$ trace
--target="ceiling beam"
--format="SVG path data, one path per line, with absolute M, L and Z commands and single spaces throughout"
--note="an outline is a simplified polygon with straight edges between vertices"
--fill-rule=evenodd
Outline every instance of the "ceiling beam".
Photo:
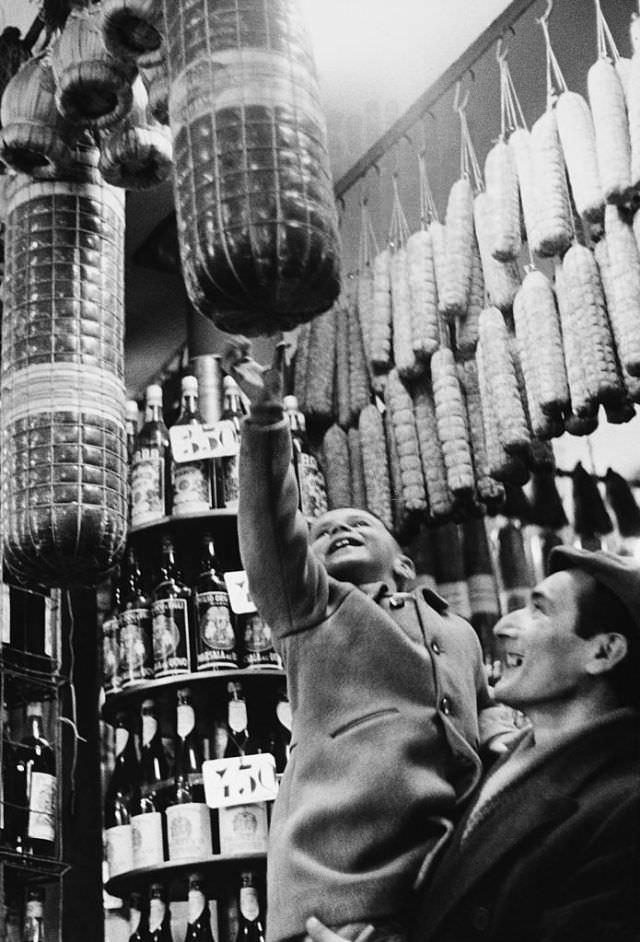
M 365 153 L 336 183 L 334 189 L 336 198 L 340 199 L 384 157 L 395 145 L 399 143 L 444 95 L 468 72 L 473 72 L 473 66 L 500 39 L 537 0 L 514 0 L 451 65 L 408 109 Z

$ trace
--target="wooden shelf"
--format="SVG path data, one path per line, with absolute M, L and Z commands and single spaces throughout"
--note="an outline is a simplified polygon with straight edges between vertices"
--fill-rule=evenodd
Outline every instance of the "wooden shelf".
M 240 668 L 215 671 L 203 671 L 157 679 L 133 684 L 120 691 L 108 695 L 102 707 L 102 718 L 111 724 L 120 710 L 130 710 L 147 697 L 166 700 L 178 689 L 188 687 L 197 695 L 198 689 L 204 684 L 219 683 L 222 689 L 224 684 L 230 680 L 240 680 L 251 685 L 255 683 L 282 683 L 286 673 L 280 668 Z
M 213 509 L 205 513 L 195 513 L 173 516 L 165 516 L 156 520 L 130 527 L 127 533 L 131 536 L 141 533 L 147 533 L 154 530 L 182 524 L 188 525 L 198 521 L 207 522 L 212 522 L 218 520 L 231 520 L 235 521 L 237 517 L 237 511 L 228 509 Z
M 183 900 L 187 898 L 188 880 L 190 874 L 196 871 L 201 874 L 208 887 L 208 895 L 216 898 L 220 891 L 235 887 L 239 880 L 239 873 L 246 867 L 265 870 L 266 864 L 266 853 L 251 853 L 249 854 L 222 854 L 203 859 L 168 861 L 155 865 L 125 872 L 112 878 L 104 886 L 108 893 L 119 898 L 125 898 L 132 892 L 140 892 L 146 894 L 151 883 L 156 881 L 163 884 L 171 900 Z

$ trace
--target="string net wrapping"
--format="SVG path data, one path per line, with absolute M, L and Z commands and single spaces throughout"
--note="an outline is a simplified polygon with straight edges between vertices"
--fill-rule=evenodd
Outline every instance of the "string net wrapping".
M 0 414 L 1 454 L 0 478 L 3 512 L 3 540 L 6 567 L 21 583 L 49 586 L 95 585 L 114 564 L 124 549 L 127 510 L 124 363 L 124 193 L 107 186 L 91 168 L 88 175 L 92 182 L 14 179 L 8 202 L 0 380 L 2 403 Z
M 183 274 L 192 305 L 224 330 L 252 335 L 288 330 L 330 307 L 340 290 L 338 224 L 327 151 L 326 132 L 311 49 L 294 0 L 163 0 L 166 50 L 170 81 L 169 107 L 174 149 L 174 188 Z

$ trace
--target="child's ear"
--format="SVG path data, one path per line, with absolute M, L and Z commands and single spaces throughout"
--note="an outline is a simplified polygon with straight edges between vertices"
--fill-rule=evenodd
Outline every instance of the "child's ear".
M 400 589 L 415 579 L 416 575 L 416 571 L 413 561 L 407 556 L 403 554 L 397 556 L 394 564 L 393 571 Z

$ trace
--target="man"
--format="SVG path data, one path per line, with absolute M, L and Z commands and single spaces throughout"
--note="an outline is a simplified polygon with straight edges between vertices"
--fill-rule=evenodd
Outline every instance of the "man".
M 416 942 L 639 942 L 640 926 L 640 568 L 630 560 L 600 551 L 592 553 L 559 546 L 551 554 L 551 574 L 533 590 L 529 606 L 504 616 L 495 628 L 504 669 L 495 690 L 498 699 L 526 713 L 532 726 L 483 781 L 438 863 L 418 893 L 413 933 Z M 315 919 L 306 926 L 314 942 L 333 942 L 333 937 Z

